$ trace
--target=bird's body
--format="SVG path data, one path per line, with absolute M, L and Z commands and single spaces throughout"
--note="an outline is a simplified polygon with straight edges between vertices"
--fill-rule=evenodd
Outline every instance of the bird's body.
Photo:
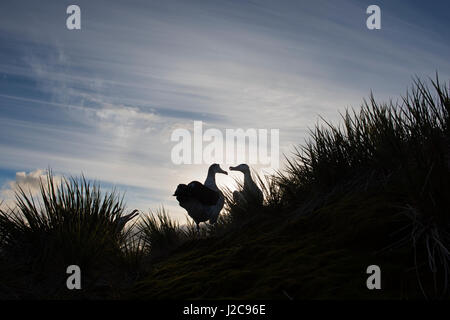
M 174 194 L 179 202 L 179 205 L 185 209 L 190 217 L 194 220 L 198 229 L 200 222 L 209 221 L 212 225 L 216 222 L 224 203 L 224 196 L 217 186 L 215 180 L 215 173 L 222 173 L 227 174 L 226 171 L 222 170 L 219 165 L 213 163 L 209 168 L 207 177 L 203 185 L 197 181 L 193 181 L 187 185 L 183 184 L 179 184 Z
M 254 181 L 251 175 L 250 168 L 245 164 L 241 164 L 235 167 L 230 167 L 230 170 L 235 171 L 241 171 L 244 175 L 244 180 L 243 189 L 240 191 L 233 191 L 233 199 L 235 203 L 242 203 L 243 201 L 248 202 L 250 201 L 254 204 L 262 205 L 264 199 L 262 191 Z

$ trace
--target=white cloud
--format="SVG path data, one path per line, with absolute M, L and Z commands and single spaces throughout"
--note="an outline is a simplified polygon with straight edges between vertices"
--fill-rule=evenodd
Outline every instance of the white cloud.
M 40 194 L 40 186 L 41 182 L 46 183 L 47 179 L 47 170 L 37 169 L 34 171 L 28 172 L 16 172 L 15 180 L 11 180 L 6 182 L 0 190 L 0 197 L 3 202 L 1 207 L 14 207 L 15 203 L 15 196 L 17 192 L 21 189 L 28 195 L 30 195 L 34 197 Z M 57 176 L 53 176 L 55 182 L 58 183 L 61 181 L 61 177 L 56 175 Z
M 9 183 L 11 189 L 16 189 L 19 185 L 22 189 L 26 190 L 30 190 L 30 192 L 35 193 L 39 190 L 40 183 L 42 179 L 45 179 L 47 172 L 41 169 L 36 170 L 28 173 L 24 172 L 16 172 L 16 180 Z

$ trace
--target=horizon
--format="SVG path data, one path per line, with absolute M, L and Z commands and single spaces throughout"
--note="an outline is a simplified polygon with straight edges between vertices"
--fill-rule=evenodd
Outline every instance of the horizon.
M 205 128 L 222 130 L 244 128 L 279 129 L 279 155 L 290 155 L 293 146 L 301 145 L 321 116 L 335 123 L 340 119 L 339 113 L 350 107 L 357 109 L 372 90 L 377 101 L 401 100 L 399 94 L 408 90 L 413 76 L 432 77 L 437 71 L 444 82 L 450 78 L 450 63 L 444 57 L 450 55 L 450 47 L 444 33 L 450 3 L 437 0 L 431 8 L 417 0 L 404 5 L 399 2 L 378 1 L 382 14 L 382 29 L 369 31 L 365 24 L 369 2 L 341 1 L 338 7 L 334 1 L 282 1 L 274 3 L 263 1 L 223 1 L 219 2 L 171 1 L 160 3 L 133 1 L 126 5 L 102 1 L 78 1 L 82 18 L 81 30 L 69 31 L 65 27 L 67 0 L 56 4 L 49 1 L 31 4 L 21 0 L 0 3 L 0 12 L 7 12 L 0 21 L 1 38 L 0 63 L 1 148 L 0 157 L 0 199 L 10 201 L 12 188 L 19 183 L 34 188 L 47 167 L 57 175 L 76 176 L 84 174 L 87 179 L 98 181 L 104 191 L 114 186 L 126 195 L 127 209 L 154 210 L 163 205 L 174 219 L 184 222 L 186 214 L 172 195 L 178 184 L 206 178 L 208 163 L 176 165 L 171 159 L 171 133 L 177 129 L 192 130 L 195 121 L 203 121 Z M 220 186 L 233 186 L 233 178 L 243 179 L 241 175 L 235 174 L 218 178 Z

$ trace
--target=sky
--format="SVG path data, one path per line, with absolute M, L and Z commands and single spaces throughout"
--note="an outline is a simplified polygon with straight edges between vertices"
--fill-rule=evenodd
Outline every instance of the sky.
M 101 184 L 105 191 L 115 188 L 124 193 L 128 209 L 138 208 L 146 213 L 163 205 L 173 218 L 184 222 L 186 213 L 177 203 L 172 195 L 178 184 L 205 179 L 209 164 L 174 164 L 170 153 L 175 144 L 170 138 L 175 129 L 183 128 L 192 131 L 194 121 L 203 121 L 203 127 L 221 130 L 242 128 L 278 129 L 281 169 L 284 155 L 289 156 L 294 146 L 303 144 L 309 131 L 322 117 L 334 123 L 339 122 L 339 113 L 350 107 L 358 108 L 372 90 L 378 101 L 399 100 L 416 76 L 426 79 L 438 72 L 442 81 L 450 80 L 450 44 L 448 40 L 450 1 L 323 1 L 247 1 L 243 0 L 123 1 L 45 1 L 1 0 L 0 5 L 0 199 L 8 204 L 13 198 L 13 190 L 20 184 L 35 192 L 39 180 L 50 167 L 57 176 L 84 176 Z M 381 30 L 368 30 L 366 8 L 374 3 L 381 8 Z M 66 7 L 77 4 L 81 10 L 81 30 L 68 30 Z M 218 185 L 232 187 L 235 179 L 242 179 L 238 172 L 218 177 Z M 255 170 L 263 173 L 264 167 L 255 165 Z M 230 163 L 221 163 L 225 170 Z

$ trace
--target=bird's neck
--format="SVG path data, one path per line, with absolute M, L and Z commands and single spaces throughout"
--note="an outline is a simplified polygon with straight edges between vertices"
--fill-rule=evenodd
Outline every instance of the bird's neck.
M 254 183 L 250 172 L 244 172 L 244 188 L 252 187 Z
M 208 171 L 208 174 L 206 179 L 204 183 L 205 186 L 212 187 L 216 187 L 215 174 L 216 173 L 212 171 Z

